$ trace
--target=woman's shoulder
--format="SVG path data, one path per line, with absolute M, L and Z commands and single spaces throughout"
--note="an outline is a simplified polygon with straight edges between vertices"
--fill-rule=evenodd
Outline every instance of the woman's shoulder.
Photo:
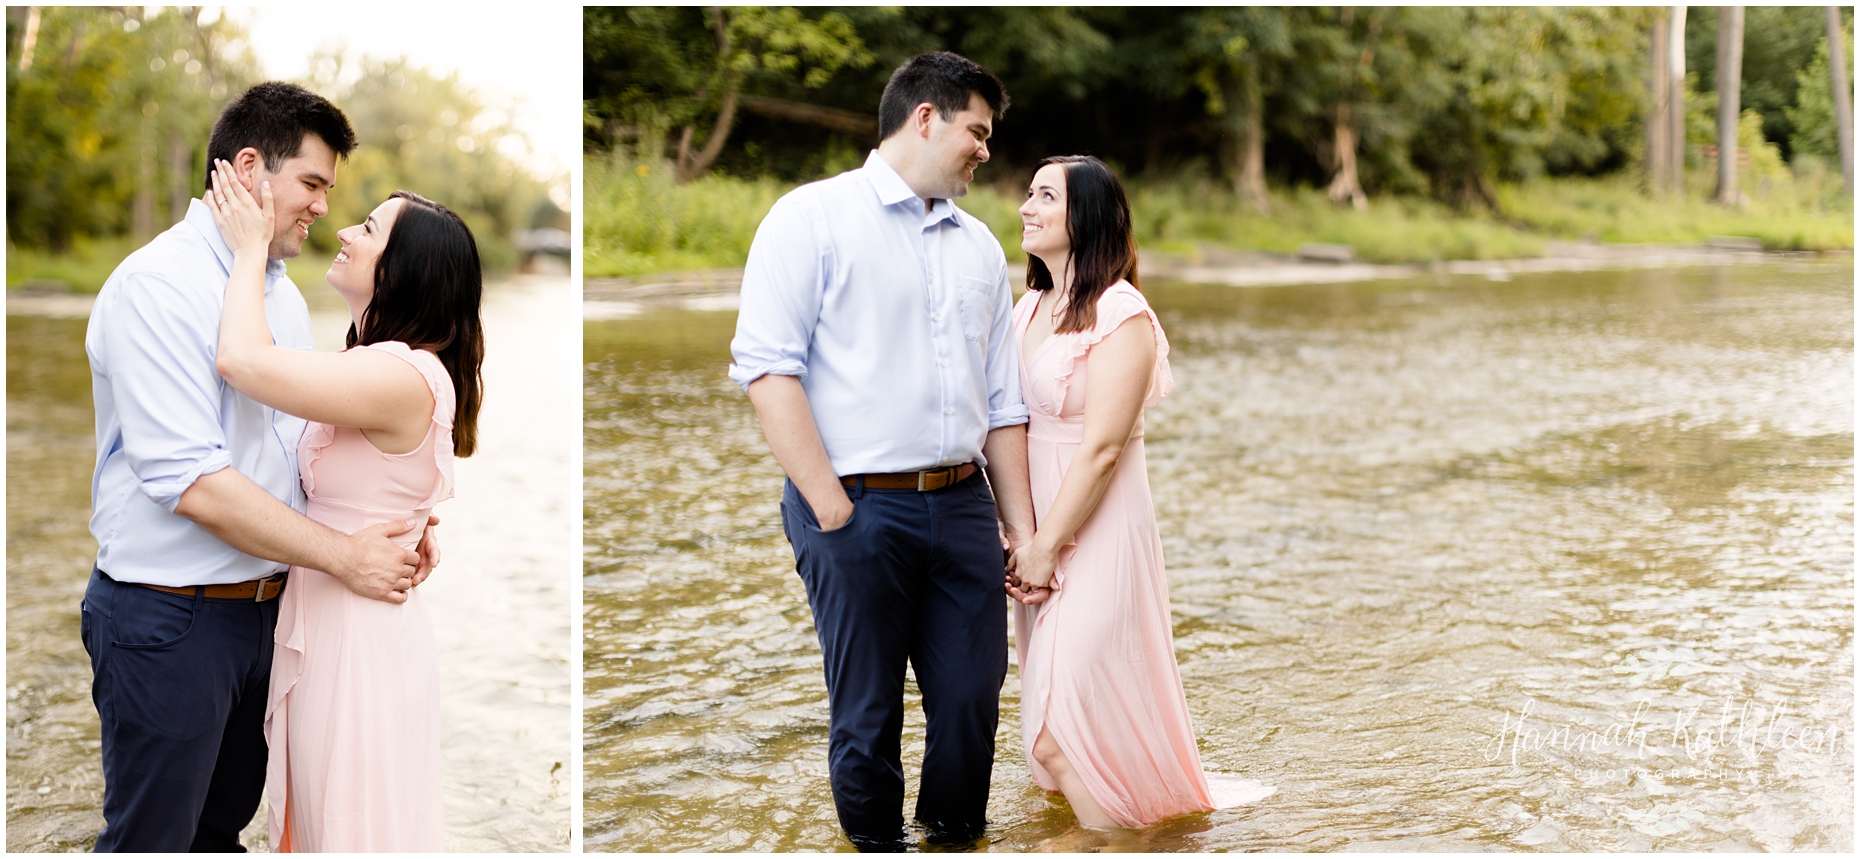
M 450 399 L 453 395 L 450 375 L 436 353 L 428 349 L 411 347 L 405 342 L 392 340 L 360 345 L 354 348 L 373 350 L 393 355 L 413 366 L 422 376 L 438 400 Z
M 1146 298 L 1139 289 L 1125 280 L 1120 279 L 1105 290 L 1097 299 L 1097 328 L 1101 334 L 1107 334 L 1136 314 L 1145 314 L 1155 321 L 1155 315 Z

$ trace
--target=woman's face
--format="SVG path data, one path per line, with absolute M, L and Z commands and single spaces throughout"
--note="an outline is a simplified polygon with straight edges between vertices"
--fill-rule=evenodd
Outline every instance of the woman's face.
M 405 204 L 402 198 L 390 198 L 375 209 L 364 223 L 345 228 L 336 232 L 342 247 L 325 276 L 331 286 L 354 307 L 364 306 L 372 299 L 375 268 L 396 219 Z
M 1067 221 L 1066 175 L 1064 165 L 1050 164 L 1040 168 L 1031 182 L 1027 198 L 1019 210 L 1023 226 L 1022 247 L 1028 254 L 1044 258 L 1049 255 L 1066 253 L 1070 251 Z

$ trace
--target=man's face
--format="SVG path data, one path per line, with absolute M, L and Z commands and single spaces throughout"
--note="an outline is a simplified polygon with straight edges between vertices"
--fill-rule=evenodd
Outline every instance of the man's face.
M 271 183 L 276 221 L 275 231 L 268 249 L 269 259 L 278 260 L 299 256 L 311 224 L 328 213 L 327 196 L 336 179 L 336 157 L 334 151 L 316 134 L 306 134 L 298 154 L 284 161 L 277 172 L 267 171 L 261 156 L 253 168 L 254 192 L 265 180 Z
M 939 198 L 952 199 L 965 196 L 973 179 L 976 167 L 990 158 L 986 143 L 992 133 L 992 110 L 979 94 L 971 93 L 968 107 L 945 121 L 935 109 L 930 110 L 925 163 L 934 170 L 934 178 L 942 190 L 932 195 Z

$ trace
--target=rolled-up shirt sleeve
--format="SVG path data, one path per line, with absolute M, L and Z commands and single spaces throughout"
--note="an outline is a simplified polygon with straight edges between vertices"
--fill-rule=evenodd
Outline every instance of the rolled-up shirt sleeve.
M 1006 264 L 1002 259 L 998 280 L 999 298 L 989 336 L 986 372 L 989 390 L 988 411 L 988 430 L 1027 423 L 1029 414 L 1019 387 L 1019 356 L 1012 333 L 1013 296 L 1008 280 Z
M 219 308 L 213 296 L 182 288 L 157 273 L 134 273 L 113 292 L 114 304 L 103 316 L 102 336 L 110 391 L 119 417 L 124 455 L 144 494 L 172 514 L 184 493 L 200 476 L 232 465 L 220 413 L 223 381 L 215 368 Z
M 821 308 L 824 272 L 822 250 L 806 208 L 787 197 L 777 202 L 761 223 L 751 246 L 741 289 L 737 326 L 731 345 L 730 379 L 746 390 L 754 380 L 769 374 L 806 378 L 808 370 L 806 360 Z

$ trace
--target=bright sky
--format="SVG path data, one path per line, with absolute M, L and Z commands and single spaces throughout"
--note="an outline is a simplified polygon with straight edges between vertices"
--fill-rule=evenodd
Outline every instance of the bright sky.
M 552 186 L 558 203 L 567 207 L 570 168 L 579 159 L 581 144 L 581 19 L 579 6 L 551 3 L 469 5 L 381 2 L 372 4 L 326 3 L 224 7 L 224 14 L 245 24 L 264 74 L 275 79 L 298 79 L 308 76 L 310 55 L 319 48 L 344 44 L 354 56 L 403 57 L 441 77 L 453 72 L 489 107 L 509 110 L 528 139 L 530 152 L 507 152 Z

